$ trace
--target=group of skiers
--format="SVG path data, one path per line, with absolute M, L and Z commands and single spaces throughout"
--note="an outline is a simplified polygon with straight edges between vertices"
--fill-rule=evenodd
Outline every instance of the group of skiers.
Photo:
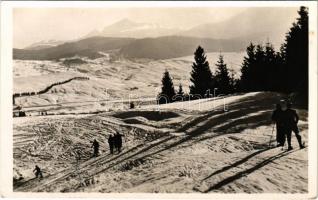
M 110 149 L 110 153 L 113 154 L 114 154 L 114 149 L 116 149 L 119 154 L 121 152 L 122 144 L 122 139 L 123 135 L 118 132 L 115 133 L 117 134 L 112 135 L 114 134 L 109 135 L 108 140 L 109 147 Z M 95 138 L 94 141 L 92 143 L 93 153 L 93 157 L 98 157 L 99 155 L 99 143 Z M 37 165 L 35 165 L 35 167 L 33 171 L 37 179 L 38 178 L 43 178 L 43 176 L 41 168 Z
M 272 119 L 276 124 L 276 136 L 277 146 L 281 146 L 282 148 L 285 144 L 286 138 L 287 137 L 288 150 L 292 150 L 293 148 L 291 144 L 291 136 L 292 132 L 294 132 L 296 136 L 300 149 L 304 148 L 304 144 L 302 143 L 302 139 L 299 133 L 300 133 L 297 125 L 299 120 L 299 117 L 296 111 L 291 108 L 293 104 L 289 103 L 286 103 L 286 109 L 283 110 L 281 104 L 278 103 L 272 115 Z
M 123 135 L 118 132 L 115 133 L 117 134 L 110 134 L 108 138 L 108 142 L 110 150 L 111 155 L 112 154 L 114 153 L 114 149 L 116 149 L 119 154 L 121 152 L 122 144 L 122 139 Z M 97 157 L 99 154 L 99 144 L 97 140 L 95 138 L 92 144 L 93 152 L 93 157 Z

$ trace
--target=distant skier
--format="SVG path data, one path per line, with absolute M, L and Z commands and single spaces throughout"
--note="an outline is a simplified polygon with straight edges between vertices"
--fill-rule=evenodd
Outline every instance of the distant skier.
M 113 135 L 111 134 L 108 139 L 109 149 L 110 147 L 110 153 L 113 154 L 113 150 L 115 145 L 115 139 Z
M 115 146 L 119 154 L 121 152 L 122 142 L 122 136 L 124 135 L 119 134 L 119 133 L 118 131 L 114 137 L 115 142 Z
M 35 174 L 36 178 L 41 177 L 39 178 L 43 178 L 43 175 L 41 169 L 36 165 L 35 164 L 35 169 L 33 171 Z
M 292 150 L 293 148 L 291 145 L 291 137 L 292 131 L 295 133 L 299 146 L 301 149 L 304 148 L 302 141 L 297 124 L 299 120 L 299 117 L 296 111 L 290 108 L 292 107 L 291 103 L 287 103 L 287 108 L 284 112 L 284 120 L 283 122 L 286 129 L 287 140 L 288 144 L 288 150 Z
M 97 157 L 99 154 L 99 144 L 95 138 L 92 145 L 92 147 L 94 151 L 93 153 L 93 157 Z
M 284 113 L 282 109 L 280 104 L 276 104 L 276 109 L 274 110 L 271 119 L 272 117 L 272 122 L 273 120 L 276 124 L 276 136 L 277 146 L 284 146 L 286 138 L 285 134 L 286 128 L 285 130 L 283 122 L 284 114 Z

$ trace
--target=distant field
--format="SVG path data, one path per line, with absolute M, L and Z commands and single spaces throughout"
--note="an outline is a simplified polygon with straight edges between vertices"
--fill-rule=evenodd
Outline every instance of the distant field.
M 70 79 L 74 77 L 79 76 L 79 74 L 72 72 L 58 72 L 60 73 L 55 73 L 39 75 L 38 76 L 18 77 L 14 78 L 14 84 L 13 91 L 14 93 L 31 92 L 37 92 L 44 89 L 51 84 L 58 82 L 61 82 Z
M 86 59 L 87 63 L 74 65 L 67 69 L 61 62 L 47 61 L 30 61 L 14 60 L 13 75 L 14 73 L 14 92 L 28 92 L 37 91 L 55 82 L 65 80 L 77 76 L 86 76 L 91 79 L 87 81 L 76 81 L 57 86 L 44 95 L 29 97 L 22 97 L 17 99 L 18 104 L 25 106 L 39 105 L 55 103 L 86 101 L 97 101 L 108 98 L 121 98 L 126 99 L 131 98 L 150 97 L 154 97 L 160 92 L 162 75 L 165 70 L 168 69 L 173 79 L 176 90 L 179 84 L 182 84 L 184 91 L 187 92 L 190 84 L 190 73 L 192 69 L 193 55 L 189 56 L 163 60 L 148 60 L 144 59 L 132 60 L 123 59 L 115 62 L 111 62 L 105 57 L 93 60 Z M 231 52 L 229 53 L 222 53 L 227 64 L 230 70 L 231 68 L 238 77 L 240 73 L 240 63 L 242 63 L 245 52 Z M 207 58 L 213 73 L 216 69 L 215 64 L 218 59 L 219 53 L 207 53 Z

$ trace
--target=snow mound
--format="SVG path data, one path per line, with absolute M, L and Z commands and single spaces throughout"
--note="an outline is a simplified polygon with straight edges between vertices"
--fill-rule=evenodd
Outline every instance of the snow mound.
M 161 111 L 125 111 L 127 112 L 123 112 L 115 114 L 112 116 L 119 118 L 125 119 L 135 117 L 141 117 L 148 120 L 155 121 L 161 121 L 167 119 L 179 117 L 180 115 L 175 112 L 167 111 L 159 112 Z

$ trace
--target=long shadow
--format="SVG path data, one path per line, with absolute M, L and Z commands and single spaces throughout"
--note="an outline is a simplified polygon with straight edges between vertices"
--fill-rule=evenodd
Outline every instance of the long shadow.
M 208 130 L 214 126 L 224 122 L 227 119 L 233 119 L 259 111 L 271 109 L 277 101 L 275 98 L 267 99 L 267 101 L 262 101 L 265 99 L 259 98 L 265 95 L 260 92 L 258 99 L 257 96 L 247 97 L 240 101 L 232 104 L 231 109 L 236 110 L 232 112 L 217 111 L 213 111 L 199 118 L 200 119 L 208 119 L 212 115 L 220 113 L 224 113 L 224 114 L 206 121 L 202 126 L 198 127 L 193 130 L 189 132 L 187 136 L 167 146 L 163 147 L 157 151 L 148 154 L 141 157 L 141 159 L 151 156 L 155 155 L 164 151 L 168 150 L 188 141 L 195 137 L 196 137 L 202 134 L 207 130 Z M 261 125 L 270 124 L 270 119 L 266 120 L 260 122 L 262 123 L 257 123 L 253 126 L 256 127 Z M 200 123 L 203 121 L 194 120 L 184 126 L 188 127 L 190 123 L 193 127 L 196 123 Z M 261 113 L 259 118 L 265 117 L 269 114 L 265 113 Z M 211 137 L 218 137 L 225 134 L 230 134 L 228 133 L 224 133 L 220 134 L 217 134 Z M 252 116 L 249 118 L 257 118 L 257 114 L 256 116 Z M 251 127 L 246 127 L 243 129 Z M 257 98 L 257 100 L 253 99 Z M 243 101 L 243 106 L 242 104 Z
M 282 96 L 268 98 L 266 93 L 259 93 L 254 96 L 246 97 L 238 101 L 239 102 L 231 103 L 229 106 L 229 111 L 234 110 L 239 112 L 229 112 L 232 114 L 228 114 L 222 110 L 215 110 L 211 111 L 206 114 L 203 114 L 203 116 L 198 117 L 184 125 L 181 128 L 177 129 L 177 132 L 183 132 L 194 126 L 195 126 L 205 120 L 209 119 L 211 116 L 224 113 L 225 114 L 221 120 L 226 121 L 226 119 L 231 119 L 239 117 L 259 111 L 264 110 L 269 110 L 273 109 L 273 105 L 278 102 L 279 98 Z
M 52 183 L 51 181 L 56 182 L 54 181 L 61 180 L 67 177 L 71 172 L 72 167 L 68 167 L 70 168 L 65 169 L 50 175 L 46 177 L 46 179 L 50 177 L 52 177 L 52 180 L 40 186 L 41 188 Z M 150 149 L 154 147 L 175 137 L 176 136 L 169 136 L 169 137 L 153 144 L 149 145 L 149 146 L 142 149 L 136 153 L 126 159 L 124 159 L 120 162 L 118 164 L 132 157 Z M 110 159 L 105 161 L 106 162 L 97 163 L 103 165 L 113 161 L 133 151 L 144 145 L 142 144 L 140 144 L 136 146 Z M 95 163 L 106 158 L 110 155 L 108 154 L 109 155 L 102 156 L 98 158 L 91 162 L 87 163 L 83 162 L 84 163 L 80 163 L 80 166 L 85 168 L 85 167 L 94 165 Z M 26 188 L 20 188 L 22 187 L 26 184 L 25 183 L 21 183 L 17 188 L 14 189 L 22 190 L 20 189 L 25 190 Z M 65 172 L 69 172 L 64 175 L 55 179 L 53 178 L 56 176 Z M 154 139 L 157 140 L 166 136 L 159 136 L 161 137 Z M 27 188 L 31 188 L 34 186 L 30 185 Z M 33 182 L 33 180 L 31 180 L 27 182 Z M 86 162 L 88 161 L 90 160 L 86 160 Z
M 109 160 L 107 160 L 107 163 L 112 161 L 125 155 L 139 148 L 140 147 L 144 145 L 142 144 L 140 144 L 136 146 L 114 157 Z M 106 158 L 106 156 L 99 158 L 94 160 L 93 162 L 89 163 L 80 163 L 83 164 L 87 164 L 85 165 L 84 166 L 84 167 L 90 165 L 92 165 L 97 162 L 101 160 Z M 81 167 L 83 167 L 82 165 Z
M 161 152 L 168 150 L 175 147 L 196 137 L 202 134 L 206 131 L 210 129 L 210 128 L 223 122 L 230 117 L 239 117 L 243 115 L 249 113 L 244 113 L 245 109 L 242 114 L 242 110 L 240 111 L 236 111 L 230 114 L 230 116 L 226 114 L 216 118 L 213 118 L 209 120 L 204 124 L 188 133 L 188 136 L 185 137 L 174 143 L 169 145 L 164 148 L 153 153 L 146 155 L 149 156 L 154 155 Z M 261 123 L 256 123 L 252 126 L 241 127 L 241 131 L 247 128 L 251 128 L 256 127 L 261 125 L 270 124 L 270 120 L 263 120 L 265 121 L 261 121 Z M 213 138 L 218 137 L 226 134 L 230 134 L 230 132 L 220 132 L 223 134 L 216 134 L 210 137 Z M 263 118 L 263 116 L 258 117 L 256 116 L 252 116 L 251 119 L 253 119 L 252 121 L 256 118 Z M 252 114 L 256 111 L 253 109 L 249 109 L 249 110 Z
M 257 115 L 251 116 L 245 118 L 241 118 L 236 120 L 234 120 L 221 126 L 220 126 L 214 130 L 214 132 L 221 133 L 226 133 L 235 131 L 236 132 L 240 132 L 248 128 L 249 129 L 253 129 L 260 126 L 264 125 L 268 125 L 272 123 L 270 119 L 271 113 L 271 111 L 267 111 Z
M 220 188 L 236 180 L 241 178 L 246 175 L 250 174 L 255 171 L 265 166 L 273 161 L 285 156 L 293 152 L 295 151 L 293 151 L 291 152 L 283 152 L 276 155 L 265 160 L 253 167 L 240 172 L 221 181 L 210 187 L 203 193 L 207 193 L 213 190 L 219 189 Z
M 116 156 L 105 162 L 106 163 L 110 162 L 127 154 L 139 148 L 143 144 L 140 144 L 136 146 Z M 85 161 L 86 162 L 80 163 L 80 167 L 86 167 L 92 165 L 97 162 L 108 157 L 110 155 L 104 155 L 106 156 L 102 156 L 89 163 L 85 163 L 88 161 L 90 161 L 90 159 Z M 45 179 L 59 175 L 71 170 L 74 167 L 69 167 L 69 168 L 62 170 L 53 174 L 51 174 L 45 177 Z M 27 183 L 34 182 L 34 179 L 30 179 L 30 180 L 23 182 L 19 183 L 15 189 L 17 189 L 24 186 Z M 64 179 L 62 178 L 65 178 L 70 174 L 68 173 L 63 176 L 60 177 L 53 181 Z M 43 185 L 41 186 L 44 186 L 48 184 L 50 184 L 50 182 Z
M 37 180 L 39 179 L 35 177 L 30 179 L 22 181 L 17 181 L 13 183 L 13 189 L 15 189 L 21 186 L 22 185 L 35 180 Z
M 95 175 L 103 172 L 119 164 L 123 163 L 123 162 L 132 158 L 155 147 L 159 145 L 172 139 L 173 138 L 175 138 L 175 136 L 171 136 L 167 137 L 167 138 L 160 141 L 154 144 L 152 144 L 137 152 L 136 153 L 129 156 L 119 161 L 114 164 L 109 166 L 106 168 L 99 171 L 94 174 Z M 107 164 L 105 163 L 100 163 L 103 164 Z M 142 156 L 141 158 L 143 158 Z
M 214 118 L 208 121 L 202 126 L 197 128 L 191 132 L 190 132 L 188 136 L 168 146 L 164 147 L 153 153 L 148 154 L 140 158 L 143 158 L 151 156 L 172 148 L 185 142 L 193 138 L 194 137 L 199 135 L 210 128 L 229 118 L 233 118 L 242 116 L 247 111 L 254 113 L 259 108 L 255 108 L 253 109 L 243 109 L 227 114 L 226 113 L 218 118 Z M 152 148 L 157 146 L 174 138 L 175 138 L 175 136 L 171 136 L 161 141 L 155 143 L 147 147 L 128 157 L 122 160 L 117 162 L 116 164 L 111 166 L 112 167 L 125 161 L 135 156 L 147 151 Z M 224 113 L 224 111 L 215 111 L 217 112 L 212 112 L 205 115 L 195 120 L 190 123 L 192 125 L 194 125 L 194 121 L 196 123 L 201 123 L 202 119 L 206 119 L 213 115 L 217 114 Z M 101 163 L 99 163 L 103 165 L 115 160 L 137 148 L 135 146 L 134 148 L 111 159 Z M 87 165 L 92 165 L 96 163 L 98 161 L 105 158 L 106 157 L 102 157 L 92 162 Z M 235 105 L 231 107 L 237 107 L 235 106 L 242 107 L 239 102 L 238 105 Z M 66 175 L 59 178 L 58 177 L 59 180 L 64 178 L 68 175 Z M 246 101 L 246 100 L 242 102 L 247 102 L 251 103 L 250 100 Z M 187 123 L 186 127 L 189 127 L 189 123 L 188 125 Z M 220 135 L 218 135 L 213 136 L 216 137 Z M 104 170 L 111 168 L 109 167 Z M 56 174 L 52 175 L 53 176 Z
M 223 168 L 216 171 L 211 174 L 205 178 L 200 181 L 204 181 L 212 177 L 213 176 L 226 171 L 234 167 L 236 167 L 241 164 L 245 163 L 247 161 L 251 158 L 263 152 L 270 150 L 270 148 L 266 148 L 268 149 L 263 149 L 255 152 L 249 155 L 234 163 L 230 165 L 223 167 Z
M 172 148 L 185 142 L 201 134 L 215 125 L 217 125 L 223 122 L 227 119 L 235 118 L 239 117 L 260 111 L 265 110 L 272 109 L 274 104 L 278 102 L 277 98 L 272 98 L 264 100 L 264 99 L 259 97 L 266 96 L 261 93 L 251 97 L 247 97 L 243 99 L 236 103 L 231 104 L 230 109 L 236 110 L 227 114 L 226 111 L 225 114 L 209 120 L 203 125 L 189 132 L 187 136 L 167 146 L 163 147 L 157 151 L 148 154 L 139 158 L 142 159 L 154 155 Z M 213 111 L 195 119 L 186 124 L 182 127 L 176 130 L 180 131 L 184 131 L 202 122 L 202 120 L 207 120 L 211 116 L 224 113 L 221 109 L 221 111 Z M 177 137 L 174 136 L 166 138 L 166 139 L 148 147 L 110 166 L 97 172 L 96 174 L 100 173 L 117 165 L 144 152 L 145 152 L 154 147 L 164 142 L 166 142 Z M 220 136 L 222 134 L 218 134 L 213 137 Z M 270 123 L 266 120 L 261 123 L 265 122 Z M 266 116 L 268 115 L 266 112 Z
M 215 125 L 217 125 L 227 120 L 228 119 L 240 117 L 244 115 L 250 114 L 262 110 L 272 108 L 273 104 L 277 102 L 277 99 L 271 97 L 271 99 L 266 99 L 266 101 L 262 98 L 259 98 L 265 95 L 261 93 L 254 96 L 244 98 L 237 102 L 230 105 L 229 109 L 236 111 L 231 112 L 224 112 L 223 110 L 219 110 L 211 111 L 204 115 L 195 119 L 184 125 L 180 128 L 176 130 L 180 131 L 184 131 L 200 123 L 204 120 L 207 120 L 204 125 L 197 128 L 189 132 L 187 136 L 167 146 L 162 147 L 162 148 L 155 152 L 142 156 L 141 159 L 154 155 L 172 148 L 185 142 L 201 134 Z M 134 154 L 127 157 L 99 171 L 94 174 L 98 174 L 136 156 L 153 148 L 176 137 L 177 136 L 171 136 L 167 138 L 153 144 L 139 151 Z M 118 157 L 114 158 L 103 163 L 98 163 L 102 165 L 110 162 L 120 157 L 119 155 Z M 208 120 L 213 115 L 221 114 L 224 113 L 224 114 Z M 220 136 L 220 134 L 213 136 L 215 137 Z
M 149 145 L 149 146 L 142 149 L 134 154 L 123 159 L 119 161 L 112 165 L 108 166 L 108 167 L 101 170 L 92 175 L 91 176 L 91 177 L 109 169 L 135 156 L 140 154 L 141 153 L 150 149 L 175 137 L 176 136 L 171 136 L 167 138 L 153 144 Z M 106 161 L 107 162 L 96 163 L 99 165 L 103 165 L 109 163 L 114 160 L 115 160 L 123 155 L 128 153 L 128 151 L 124 153 L 111 159 Z M 66 174 L 63 176 L 53 181 L 61 180 L 67 177 L 70 174 Z M 52 183 L 50 182 L 43 185 L 38 189 L 40 189 Z M 133 150 L 131 149 L 130 149 L 129 152 Z M 94 163 L 88 165 L 90 165 L 90 166 Z
M 172 139 L 173 138 L 175 138 L 175 136 L 170 136 L 166 138 L 155 143 L 148 146 L 144 148 L 132 155 L 122 160 L 123 161 L 127 160 L 137 155 L 147 151 L 150 149 L 151 149 L 159 145 Z M 105 164 L 107 163 L 103 163 L 101 164 Z
M 241 101 L 232 104 L 231 109 L 236 109 L 236 111 L 227 113 L 218 117 L 209 120 L 202 126 L 198 127 L 189 133 L 189 135 L 177 141 L 172 144 L 163 147 L 157 151 L 148 154 L 139 158 L 142 159 L 154 155 L 172 148 L 185 142 L 201 134 L 205 131 L 218 124 L 225 121 L 227 119 L 232 118 L 239 117 L 253 113 L 257 111 L 264 110 L 266 106 L 267 109 L 272 108 L 273 104 L 277 102 L 277 100 L 271 99 L 263 104 L 256 105 L 256 102 L 263 103 L 263 98 L 258 98 L 255 102 L 255 96 L 245 98 Z M 177 136 L 170 136 L 170 137 L 149 146 L 132 155 L 109 166 L 95 173 L 95 175 L 103 172 L 121 163 L 153 148 L 176 137 Z M 191 127 L 202 122 L 203 119 L 207 119 L 211 116 L 218 114 L 224 113 L 224 111 L 213 111 L 193 120 L 188 123 L 182 128 L 177 130 L 186 130 Z M 218 134 L 213 137 L 220 136 L 222 134 Z M 246 107 L 243 110 L 242 107 Z M 264 94 L 260 94 L 261 96 Z M 246 103 L 246 105 L 243 104 Z
M 190 128 L 197 125 L 198 124 L 212 116 L 215 115 L 220 114 L 225 112 L 223 111 L 211 111 L 211 112 L 204 114 L 203 115 L 192 120 L 176 130 L 176 132 L 184 132 Z

